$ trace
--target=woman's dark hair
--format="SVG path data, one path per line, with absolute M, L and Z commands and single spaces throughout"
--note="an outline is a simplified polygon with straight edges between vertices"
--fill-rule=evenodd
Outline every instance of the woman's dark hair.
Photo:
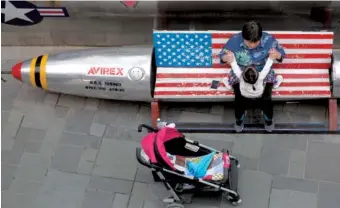
M 260 40 L 262 36 L 262 29 L 261 24 L 255 21 L 250 21 L 243 25 L 242 32 L 242 37 L 246 40 L 252 42 L 256 42 Z
M 249 66 L 251 67 L 247 67 L 244 71 L 243 76 L 244 81 L 250 84 L 255 84 L 258 78 L 258 74 L 257 70 L 253 67 Z

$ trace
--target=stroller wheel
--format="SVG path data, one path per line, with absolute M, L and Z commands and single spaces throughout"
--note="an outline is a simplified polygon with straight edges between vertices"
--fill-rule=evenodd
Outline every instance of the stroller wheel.
M 230 202 L 232 205 L 237 206 L 241 204 L 242 203 L 242 199 L 239 198 L 237 201 L 233 200 Z
M 168 208 L 184 208 L 184 205 L 176 203 L 172 203 L 170 204 L 169 204 L 165 207 Z
M 227 193 L 223 193 L 223 197 L 227 200 L 228 200 L 229 203 L 235 206 L 237 206 L 241 204 L 242 202 L 242 200 L 239 195 L 237 196 L 236 197 Z

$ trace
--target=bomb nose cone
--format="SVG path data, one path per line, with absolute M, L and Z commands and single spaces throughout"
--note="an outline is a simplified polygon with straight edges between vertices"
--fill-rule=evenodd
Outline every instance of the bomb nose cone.
M 18 63 L 12 67 L 12 76 L 16 79 L 22 81 L 21 74 L 22 62 Z

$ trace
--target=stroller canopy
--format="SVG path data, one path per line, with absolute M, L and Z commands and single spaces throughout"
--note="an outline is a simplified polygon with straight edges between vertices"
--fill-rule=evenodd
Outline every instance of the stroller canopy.
M 161 163 L 163 162 L 159 160 L 163 160 L 168 166 L 175 170 L 174 166 L 171 162 L 167 155 L 167 153 L 164 144 L 165 142 L 178 138 L 182 138 L 185 136 L 179 132 L 176 128 L 175 128 L 166 127 L 161 129 L 156 133 L 150 133 L 144 137 L 141 143 L 143 149 L 146 154 L 150 159 L 152 163 Z

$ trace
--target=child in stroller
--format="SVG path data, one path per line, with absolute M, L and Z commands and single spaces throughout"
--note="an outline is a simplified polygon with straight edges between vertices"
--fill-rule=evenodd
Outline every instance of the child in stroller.
M 156 129 L 142 123 L 138 128 L 138 132 L 141 132 L 143 127 L 148 129 L 149 133 L 142 139 L 141 144 L 142 148 L 136 148 L 136 156 L 139 163 L 151 169 L 155 182 L 163 182 L 165 186 L 172 196 L 163 201 L 169 203 L 166 208 L 184 208 L 182 204 L 191 202 L 191 197 L 188 201 L 183 196 L 186 194 L 191 194 L 207 192 L 223 193 L 223 197 L 227 199 L 232 205 L 238 205 L 242 201 L 237 191 L 238 185 L 238 170 L 239 166 L 238 161 L 235 157 L 231 156 L 228 151 L 219 151 L 201 144 L 196 141 L 192 141 L 188 139 L 173 126 L 172 127 L 166 126 L 160 129 Z M 213 155 L 206 167 L 206 172 L 197 177 L 190 169 L 188 164 L 201 159 L 209 154 Z

